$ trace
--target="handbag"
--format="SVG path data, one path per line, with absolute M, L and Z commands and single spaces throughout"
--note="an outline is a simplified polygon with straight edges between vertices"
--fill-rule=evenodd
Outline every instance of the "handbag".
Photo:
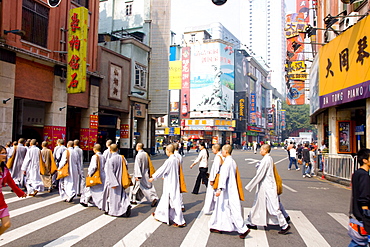
M 127 169 L 124 155 L 121 155 L 122 159 L 122 179 L 121 177 L 122 186 L 125 190 L 126 189 L 131 186 L 133 186 L 132 180 L 130 174 L 129 174 Z
M 91 187 L 97 185 L 102 184 L 102 182 L 100 176 L 100 160 L 99 155 L 96 154 L 97 160 L 97 167 L 96 171 L 91 175 L 93 176 L 87 176 L 86 179 L 86 187 Z
M 218 172 L 215 177 L 213 185 L 213 189 L 216 189 L 214 190 L 218 189 L 219 179 L 220 174 Z M 221 156 L 217 155 L 219 156 L 221 161 L 220 162 L 220 167 L 223 163 L 223 160 Z
M 67 152 L 66 158 L 67 160 L 66 164 L 61 168 L 57 170 L 57 180 L 62 179 L 60 178 L 64 178 L 68 176 L 69 176 L 69 159 L 70 153 L 69 155 L 69 150 L 66 150 Z
M 278 173 L 277 169 L 275 164 L 273 164 L 273 170 L 276 184 L 277 188 L 277 194 L 280 195 L 283 193 L 283 185 L 282 180 L 279 174 Z

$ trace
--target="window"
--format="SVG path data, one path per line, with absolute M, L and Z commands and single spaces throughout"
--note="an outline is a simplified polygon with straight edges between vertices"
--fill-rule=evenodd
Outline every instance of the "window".
M 135 86 L 141 87 L 142 88 L 146 88 L 146 81 L 147 71 L 146 67 L 141 66 L 137 64 L 135 64 Z
M 194 43 L 195 41 L 195 37 L 196 35 L 195 34 L 191 34 L 191 37 L 190 42 Z
M 126 3 L 126 16 L 131 16 L 132 14 L 132 3 Z
M 22 11 L 22 30 L 25 31 L 25 35 L 21 38 L 23 39 L 43 47 L 47 47 L 48 27 L 49 8 L 37 3 L 33 0 L 23 0 Z
M 88 8 L 88 0 L 74 0 L 72 1 L 84 7 Z

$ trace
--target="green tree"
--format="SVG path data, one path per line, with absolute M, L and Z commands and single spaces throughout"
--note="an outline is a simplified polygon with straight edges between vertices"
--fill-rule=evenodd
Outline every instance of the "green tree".
M 309 109 L 310 106 L 306 104 L 304 105 L 289 105 L 285 102 L 283 102 L 282 107 L 282 109 L 286 110 L 285 116 L 286 120 L 286 128 L 284 132 L 283 130 L 282 136 L 283 140 L 291 136 L 291 133 L 298 130 L 304 131 L 308 131 L 311 130 L 316 136 L 316 130 L 315 126 L 310 124 Z

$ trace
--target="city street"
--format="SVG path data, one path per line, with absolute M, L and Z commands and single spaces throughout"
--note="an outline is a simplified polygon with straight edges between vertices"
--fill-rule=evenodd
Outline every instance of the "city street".
M 188 191 L 183 198 L 186 210 L 184 214 L 187 226 L 183 228 L 178 228 L 160 223 L 154 220 L 151 214 L 154 210 L 148 202 L 143 202 L 134 207 L 130 218 L 117 218 L 105 215 L 96 208 L 86 208 L 79 205 L 79 199 L 75 198 L 72 204 L 61 201 L 56 191 L 51 194 L 41 193 L 34 198 L 18 199 L 8 188 L 4 188 L 4 195 L 10 211 L 12 226 L 1 238 L 0 245 L 5 246 L 213 246 L 270 246 L 274 247 L 283 246 L 336 246 L 347 246 L 350 241 L 346 228 L 350 196 L 350 189 L 328 182 L 317 177 L 302 178 L 302 171 L 287 170 L 288 164 L 286 151 L 279 148 L 271 152 L 283 180 L 284 188 L 281 200 L 290 216 L 291 220 L 291 230 L 289 235 L 278 235 L 279 226 L 269 226 L 265 229 L 253 230 L 245 240 L 239 239 L 237 233 L 229 233 L 218 234 L 209 232 L 208 223 L 209 216 L 202 215 L 202 211 L 206 187 L 202 186 L 199 195 L 191 194 L 198 171 L 198 167 L 188 168 L 198 154 L 193 150 L 185 156 L 183 165 Z M 244 187 L 255 174 L 255 165 L 261 158 L 259 153 L 255 154 L 251 151 L 234 150 L 233 156 L 239 167 Z M 253 203 L 254 193 L 250 193 L 244 190 L 246 200 L 241 204 L 246 217 Z M 166 158 L 162 153 L 153 157 L 153 164 L 157 169 Z M 155 186 L 159 196 L 162 192 L 162 180 L 157 180 Z M 133 172 L 133 159 L 129 159 L 129 170 Z M 214 155 L 210 154 L 210 165 Z

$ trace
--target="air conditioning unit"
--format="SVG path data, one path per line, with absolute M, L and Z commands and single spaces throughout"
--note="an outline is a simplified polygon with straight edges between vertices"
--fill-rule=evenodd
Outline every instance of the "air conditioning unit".
M 324 42 L 327 43 L 334 39 L 337 35 L 333 32 L 335 31 L 330 30 L 326 30 L 324 33 Z
M 357 23 L 357 22 L 359 18 L 359 13 L 357 12 L 351 12 L 348 16 L 344 18 L 343 23 L 343 30 L 345 30 L 352 26 L 356 23 Z

